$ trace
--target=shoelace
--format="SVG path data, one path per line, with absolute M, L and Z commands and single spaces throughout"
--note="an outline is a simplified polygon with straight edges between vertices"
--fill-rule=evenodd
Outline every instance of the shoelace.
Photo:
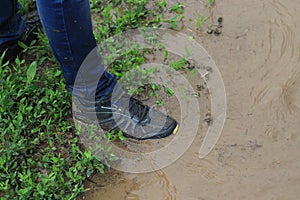
M 40 21 L 39 16 L 37 12 L 33 11 L 32 13 L 28 14 L 28 16 L 25 16 L 25 20 L 24 18 L 25 24 L 25 34 L 26 36 L 29 32 L 34 31 L 36 30 L 34 29 L 42 28 L 41 22 Z
M 132 98 L 130 98 L 129 107 L 129 111 L 131 115 L 132 120 L 135 116 L 136 116 L 138 120 L 139 123 L 143 121 L 147 116 L 149 109 L 149 107 L 145 105 L 140 101 L 136 99 Z

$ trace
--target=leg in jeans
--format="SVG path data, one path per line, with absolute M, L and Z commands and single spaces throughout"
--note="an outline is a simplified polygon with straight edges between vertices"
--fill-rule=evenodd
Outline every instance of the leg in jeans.
M 19 9 L 19 5 L 17 1 L 18 0 L 0 0 L 0 49 L 5 48 L 9 45 L 13 43 L 16 43 L 22 36 L 22 35 L 24 28 L 24 23 L 20 15 L 17 13 Z
M 139 101 L 126 94 L 117 92 L 118 99 L 113 100 L 110 96 L 114 87 L 117 86 L 115 77 L 107 72 L 104 68 L 101 57 L 97 51 L 95 39 L 92 30 L 90 11 L 89 4 L 89 0 L 37 0 L 37 4 L 43 26 L 49 39 L 50 44 L 57 59 L 60 63 L 67 84 L 75 97 L 79 95 L 80 98 L 72 98 L 85 102 L 80 104 L 73 103 L 73 113 L 77 119 L 87 122 L 92 121 L 96 121 L 104 130 L 117 132 L 121 129 L 126 136 L 140 140 L 151 139 L 157 139 L 168 136 L 178 130 L 177 122 L 173 119 L 149 107 L 144 105 Z M 73 85 L 78 82 L 78 78 L 80 84 Z M 101 77 L 100 82 L 97 77 Z M 78 104 L 79 109 L 75 109 Z
M 92 61 L 88 63 L 90 66 L 85 67 L 85 77 L 95 77 L 96 74 L 102 74 L 101 79 L 96 82 L 90 81 L 89 83 L 80 85 L 81 89 L 76 87 L 76 91 L 82 92 L 81 96 L 83 95 L 89 99 L 94 95 L 95 96 L 95 89 L 97 98 L 98 97 L 106 95 L 110 95 L 116 82 L 116 79 L 114 75 L 108 73 L 104 68 L 101 57 L 96 50 L 96 42 L 93 33 L 91 20 L 89 0 L 37 0 L 37 6 L 44 29 L 47 35 L 52 49 L 56 58 L 60 64 L 67 85 L 72 92 L 74 89 L 74 83 L 78 72 L 83 62 L 88 55 L 90 56 Z

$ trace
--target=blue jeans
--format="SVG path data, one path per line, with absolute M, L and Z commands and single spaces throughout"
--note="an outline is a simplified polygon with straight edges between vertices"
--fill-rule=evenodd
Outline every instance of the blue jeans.
M 105 70 L 101 57 L 97 51 L 97 53 L 93 52 L 97 45 L 93 33 L 90 10 L 89 0 L 36 0 L 40 18 L 55 57 L 60 64 L 66 83 L 70 90 L 73 91 L 74 83 L 78 72 L 85 58 L 89 55 L 90 60 L 92 57 L 93 62 L 88 62 L 90 66 L 85 67 L 85 73 L 92 76 L 98 74 L 99 78 L 96 83 L 90 82 L 85 85 L 80 85 L 81 88 L 76 88 L 85 96 L 89 96 L 96 92 L 96 99 L 111 94 L 116 83 L 116 77 Z M 18 5 L 16 0 L 0 0 L 1 4 L 4 2 L 5 6 L 1 6 L 0 11 L 0 30 L 1 32 L 3 27 L 3 33 L 0 38 L 0 44 L 8 41 L 7 38 L 15 39 L 21 37 L 24 27 L 24 23 L 18 13 Z M 96 88 L 90 86 L 94 84 Z
M 23 30 L 24 30 L 24 23 L 20 15 L 18 14 L 17 13 L 20 7 L 17 1 L 18 0 L 0 0 L 0 46 L 4 44 L 5 43 L 13 43 L 17 41 L 21 38 Z

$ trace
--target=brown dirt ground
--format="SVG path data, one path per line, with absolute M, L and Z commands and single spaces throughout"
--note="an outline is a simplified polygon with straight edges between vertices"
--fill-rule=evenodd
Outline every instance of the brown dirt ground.
M 242 1 L 232 0 L 218 0 L 216 6 L 210 9 L 205 6 L 206 1 L 192 0 L 183 2 L 185 6 L 185 18 L 180 31 L 191 36 L 205 47 L 216 63 L 222 75 L 226 90 L 227 98 L 227 117 L 221 138 L 210 154 L 203 159 L 199 159 L 197 154 L 205 132 L 205 126 L 201 127 L 193 144 L 181 158 L 166 168 L 155 172 L 143 174 L 133 174 L 111 171 L 108 175 L 94 176 L 93 181 L 101 183 L 101 188 L 92 183 L 87 186 L 89 190 L 83 198 L 87 199 L 116 200 L 186 200 L 251 199 L 293 200 L 300 199 L 300 161 L 299 157 L 300 147 L 300 125 L 299 121 L 300 109 L 300 58 L 299 54 L 300 40 L 300 26 L 297 20 L 300 19 L 300 2 L 291 0 L 263 0 Z M 206 30 L 209 24 L 216 23 L 219 16 L 224 18 L 222 34 L 218 36 L 206 34 Z M 195 19 L 201 15 L 210 16 L 202 31 L 196 30 Z M 170 109 L 176 114 L 176 109 Z

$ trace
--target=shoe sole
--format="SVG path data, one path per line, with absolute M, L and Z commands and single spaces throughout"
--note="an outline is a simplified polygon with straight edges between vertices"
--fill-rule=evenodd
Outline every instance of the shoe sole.
M 154 136 L 146 138 L 141 138 L 135 137 L 126 133 L 127 132 L 123 132 L 123 136 L 124 136 L 128 139 L 133 139 L 139 141 L 152 140 L 161 139 L 169 136 L 173 134 L 174 135 L 178 132 L 179 128 L 179 124 L 175 123 L 177 124 L 171 125 L 174 127 L 170 127 L 169 130 L 159 135 Z M 81 118 L 76 117 L 76 114 L 74 118 L 77 121 L 79 121 L 86 124 L 98 124 L 97 122 L 93 122 L 88 120 L 85 120 Z M 100 125 L 100 126 L 104 131 L 108 131 L 106 130 Z

